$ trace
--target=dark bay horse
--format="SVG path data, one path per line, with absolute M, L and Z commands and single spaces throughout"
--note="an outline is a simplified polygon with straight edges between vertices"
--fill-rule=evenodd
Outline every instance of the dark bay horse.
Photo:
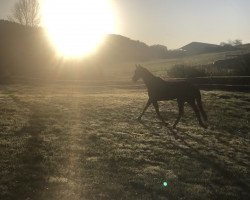
M 172 80 L 166 81 L 160 78 L 155 76 L 151 73 L 145 68 L 141 66 L 136 66 L 135 74 L 132 79 L 135 83 L 140 77 L 144 82 L 147 88 L 149 98 L 143 111 L 138 118 L 139 121 L 141 118 L 149 106 L 150 106 L 152 103 L 158 116 L 164 124 L 165 122 L 159 111 L 158 101 L 169 100 L 177 99 L 179 110 L 179 114 L 173 126 L 174 129 L 178 123 L 183 115 L 184 111 L 184 103 L 187 102 L 191 106 L 195 113 L 199 123 L 203 128 L 207 128 L 207 125 L 203 121 L 207 122 L 207 116 L 203 108 L 201 99 L 201 95 L 199 89 L 192 84 L 186 81 L 178 80 Z

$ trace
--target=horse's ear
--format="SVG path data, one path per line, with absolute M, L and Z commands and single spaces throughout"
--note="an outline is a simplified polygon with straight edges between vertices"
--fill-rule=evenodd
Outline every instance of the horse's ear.
M 135 66 L 137 69 L 139 67 L 136 63 Z

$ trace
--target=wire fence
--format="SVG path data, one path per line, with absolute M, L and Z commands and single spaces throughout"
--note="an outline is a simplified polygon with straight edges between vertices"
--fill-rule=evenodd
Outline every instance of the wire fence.
M 24 77 L 13 77 L 9 80 L 0 80 L 0 84 L 33 84 L 31 85 L 42 84 L 73 84 L 85 86 L 103 86 L 107 87 L 108 86 L 112 87 L 125 88 L 130 88 L 134 89 L 143 88 L 146 86 L 140 81 L 136 84 L 129 80 L 101 80 L 103 79 L 93 81 L 85 80 L 76 80 L 54 79 L 32 78 Z M 196 85 L 201 89 L 206 90 L 220 90 L 233 91 L 246 92 L 250 92 L 250 76 L 211 76 L 207 77 L 187 78 L 189 79 L 181 78 L 171 78 L 171 80 L 187 80 L 192 83 Z

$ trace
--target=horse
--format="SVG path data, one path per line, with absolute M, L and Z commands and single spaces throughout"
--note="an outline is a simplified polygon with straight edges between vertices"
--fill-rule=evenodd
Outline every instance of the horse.
M 200 126 L 206 129 L 208 127 L 206 123 L 207 121 L 207 115 L 203 108 L 201 98 L 201 94 L 199 89 L 195 86 L 189 82 L 185 80 L 164 80 L 159 77 L 155 76 L 145 68 L 140 65 L 136 65 L 135 73 L 132 79 L 135 82 L 142 79 L 146 86 L 148 93 L 149 98 L 142 112 L 137 119 L 140 121 L 143 115 L 150 105 L 153 104 L 157 115 L 162 121 L 165 125 L 166 123 L 159 111 L 158 101 L 172 100 L 177 99 L 179 111 L 178 117 L 173 125 L 173 128 L 177 128 L 176 127 L 184 113 L 184 103 L 187 102 L 191 106 L 195 113 Z

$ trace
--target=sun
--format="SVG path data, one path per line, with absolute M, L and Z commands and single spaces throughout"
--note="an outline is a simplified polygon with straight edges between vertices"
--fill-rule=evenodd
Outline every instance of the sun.
M 100 45 L 103 40 L 105 35 L 109 33 L 113 33 L 115 30 L 114 20 L 114 16 L 110 0 L 41 0 L 41 6 L 42 24 L 45 28 L 50 39 L 52 43 L 56 48 L 58 53 L 62 56 L 67 57 L 82 57 L 92 52 Z

